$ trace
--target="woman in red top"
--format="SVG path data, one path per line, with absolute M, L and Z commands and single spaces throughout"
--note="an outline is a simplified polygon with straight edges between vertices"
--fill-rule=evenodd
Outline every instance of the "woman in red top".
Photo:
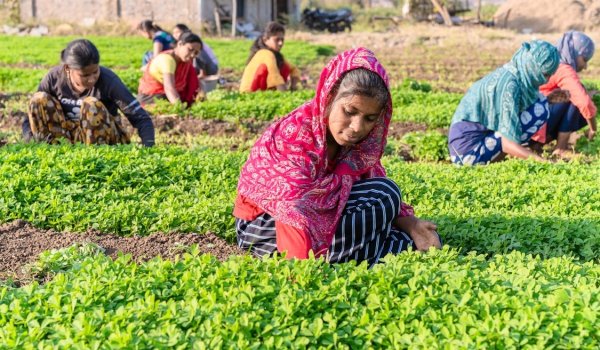
M 344 52 L 333 59 L 322 72 L 314 99 L 306 103 L 270 126 L 254 145 L 241 172 L 234 212 L 239 245 L 259 256 L 269 255 L 275 252 L 286 252 L 286 257 L 304 259 L 312 255 L 325 257 L 329 262 L 367 261 L 370 266 L 387 254 L 397 254 L 410 246 L 423 250 L 441 245 L 434 223 L 415 218 L 411 207 L 401 202 L 401 195 L 398 186 L 388 178 L 380 161 L 383 153 L 392 112 L 387 74 L 372 52 L 362 47 Z
M 276 89 L 280 91 L 291 90 L 295 90 L 301 74 L 297 68 L 284 59 L 281 51 L 284 44 L 285 28 L 282 24 L 275 22 L 269 22 L 265 28 L 261 36 L 255 40 L 250 50 L 250 54 L 240 82 L 240 92 L 248 92 L 263 91 L 272 89 Z
M 587 68 L 587 63 L 593 56 L 595 49 L 593 40 L 583 33 L 575 31 L 569 31 L 562 36 L 557 45 L 560 56 L 560 65 L 556 72 L 551 76 L 546 84 L 540 87 L 540 92 L 547 96 L 552 92 L 558 90 L 568 91 L 570 102 L 550 104 L 550 116 L 546 125 L 534 136 L 533 140 L 544 143 L 556 139 L 557 143 L 554 154 L 564 155 L 570 152 L 568 143 L 571 133 L 589 125 L 587 136 L 591 140 L 595 136 L 597 129 L 596 117 L 597 109 L 592 100 L 592 95 L 587 92 L 583 86 L 577 73 Z

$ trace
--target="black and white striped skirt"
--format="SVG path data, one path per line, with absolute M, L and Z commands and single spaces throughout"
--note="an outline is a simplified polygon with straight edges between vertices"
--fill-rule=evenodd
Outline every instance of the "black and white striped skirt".
M 359 181 L 354 184 L 331 245 L 327 254 L 328 261 L 333 263 L 354 260 L 358 262 L 367 261 L 370 266 L 376 263 L 387 254 L 398 254 L 411 246 L 415 249 L 413 241 L 409 235 L 392 226 L 392 222 L 400 211 L 401 193 L 397 185 L 391 180 L 387 178 L 373 178 Z M 269 255 L 277 251 L 275 225 L 274 220 L 269 214 L 265 213 L 250 221 L 236 219 L 236 228 L 238 245 L 243 249 L 249 250 L 257 256 Z

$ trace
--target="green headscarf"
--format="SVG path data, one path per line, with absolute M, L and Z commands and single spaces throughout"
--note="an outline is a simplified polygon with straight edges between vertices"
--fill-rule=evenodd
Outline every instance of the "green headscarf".
M 488 129 L 498 132 L 519 144 L 522 131 L 519 118 L 520 113 L 534 103 L 538 96 L 538 88 L 557 70 L 559 63 L 559 55 L 557 49 L 550 43 L 539 40 L 524 43 L 508 63 L 473 84 L 461 101 L 454 115 L 452 122 L 467 121 L 480 123 Z

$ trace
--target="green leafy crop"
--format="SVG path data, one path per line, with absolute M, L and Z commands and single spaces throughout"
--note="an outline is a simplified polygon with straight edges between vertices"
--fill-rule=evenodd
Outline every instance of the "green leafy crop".
M 0 92 L 31 92 L 35 91 L 41 79 L 46 73 L 50 67 L 60 64 L 60 53 L 67 43 L 77 37 L 21 37 L 0 35 Z M 151 42 L 141 37 L 117 37 L 94 36 L 88 37 L 97 47 L 100 53 L 100 64 L 115 70 L 130 90 L 135 93 L 142 73 L 140 69 L 143 54 L 152 48 Z M 252 42 L 248 40 L 218 40 L 209 38 L 204 40 L 213 50 L 219 60 L 219 64 L 222 71 L 229 71 L 240 77 L 246 63 Z M 289 40 L 281 51 L 289 61 L 301 68 L 316 62 L 324 65 L 327 58 L 335 54 L 333 47 L 329 45 L 314 45 L 299 41 Z
M 113 260 L 103 255 L 83 255 L 74 249 L 54 253 L 54 260 L 70 261 L 71 269 L 58 274 L 45 285 L 32 284 L 19 289 L 0 287 L 0 343 L 7 348 L 186 348 L 209 349 L 225 348 L 264 349 L 299 348 L 351 349 L 364 348 L 425 348 L 430 349 L 465 348 L 598 348 L 600 341 L 600 331 L 597 325 L 600 314 L 600 267 L 593 263 L 582 263 L 569 258 L 544 259 L 520 253 L 497 255 L 490 259 L 474 254 L 464 256 L 448 249 L 427 254 L 407 253 L 385 259 L 385 263 L 370 270 L 352 263 L 332 266 L 319 260 L 287 261 L 280 258 L 260 260 L 247 256 L 234 258 L 222 263 L 208 255 L 188 254 L 173 262 L 156 259 L 140 264 L 133 263 L 126 255 Z
M 11 145 L 0 148 L 0 223 L 22 218 L 40 227 L 81 232 L 91 227 L 105 232 L 125 235 L 161 232 L 212 232 L 232 240 L 234 233 L 232 210 L 240 168 L 247 156 L 247 152 L 230 152 L 217 148 L 190 148 L 167 146 L 145 149 L 133 146 L 99 147 L 31 145 Z M 403 193 L 403 200 L 415 207 L 417 215 L 435 221 L 446 243 L 467 252 L 473 250 L 487 254 L 507 253 L 516 250 L 548 257 L 569 255 L 588 260 L 597 259 L 600 248 L 600 190 L 597 179 L 600 175 L 597 161 L 587 164 L 540 164 L 523 161 L 509 161 L 483 167 L 459 168 L 447 163 L 406 163 L 394 157 L 385 157 L 384 162 L 389 176 L 398 183 Z
M 436 161 L 445 160 L 449 158 L 447 146 L 447 137 L 444 135 L 436 131 L 430 131 L 426 132 L 414 132 L 408 133 L 402 138 L 402 142 L 410 146 L 413 157 L 419 160 L 428 161 Z

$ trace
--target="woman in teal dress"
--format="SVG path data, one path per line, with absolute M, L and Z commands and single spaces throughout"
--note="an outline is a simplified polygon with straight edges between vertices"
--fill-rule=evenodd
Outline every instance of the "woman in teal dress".
M 449 132 L 448 145 L 452 161 L 459 165 L 468 165 L 485 164 L 502 159 L 505 154 L 524 159 L 531 158 L 541 161 L 545 160 L 526 147 L 528 141 L 547 120 L 549 116 L 547 99 L 537 91 L 557 69 L 559 62 L 558 50 L 551 44 L 544 41 L 536 40 L 524 43 L 508 63 L 473 84 L 461 101 L 454 115 Z

